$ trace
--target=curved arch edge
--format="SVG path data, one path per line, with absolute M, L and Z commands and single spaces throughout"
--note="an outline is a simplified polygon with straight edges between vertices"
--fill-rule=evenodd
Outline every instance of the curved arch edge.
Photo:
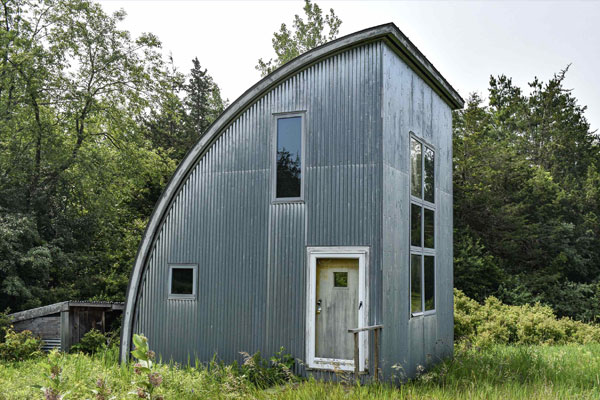
M 392 22 L 363 30 L 329 42 L 306 53 L 285 64 L 258 82 L 244 93 L 222 113 L 185 157 L 166 186 L 150 218 L 141 240 L 130 277 L 127 290 L 121 331 L 120 362 L 129 361 L 134 319 L 138 297 L 148 257 L 152 249 L 159 230 L 174 198 L 200 158 L 206 153 L 223 131 L 240 115 L 275 86 L 293 75 L 323 59 L 357 46 L 382 39 L 392 43 L 395 49 L 411 62 L 415 70 L 426 77 L 433 87 L 452 108 L 462 108 L 465 102 L 423 55 Z

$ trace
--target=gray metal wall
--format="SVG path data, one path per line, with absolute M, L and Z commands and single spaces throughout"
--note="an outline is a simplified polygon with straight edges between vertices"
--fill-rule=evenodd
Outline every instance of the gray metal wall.
M 414 376 L 418 365 L 426 366 L 452 355 L 453 345 L 453 294 L 452 233 L 453 229 L 452 198 L 452 116 L 450 107 L 434 92 L 429 85 L 410 68 L 386 45 L 382 50 L 383 58 L 383 232 L 382 255 L 383 293 L 383 318 L 384 324 L 382 349 L 384 375 L 388 377 Z M 409 183 L 410 163 L 409 140 L 411 132 L 436 148 L 435 171 L 435 200 L 437 209 L 435 215 L 436 271 L 436 314 L 411 318 L 409 307 L 410 206 Z M 402 368 L 391 368 L 395 365 Z
M 162 226 L 145 271 L 137 305 L 133 332 L 147 334 L 151 346 L 164 360 L 187 361 L 188 357 L 208 361 L 215 355 L 226 361 L 240 360 L 239 351 L 253 352 L 260 351 L 268 357 L 282 346 L 296 358 L 304 360 L 305 347 L 306 246 L 370 246 L 370 318 L 372 323 L 381 322 L 382 144 L 381 100 L 382 96 L 382 59 L 385 45 L 380 41 L 347 51 L 324 60 L 295 75 L 268 93 L 249 108 L 220 136 L 205 156 L 201 158 L 177 196 Z M 304 175 L 305 203 L 271 204 L 272 143 L 275 113 L 306 110 L 306 137 Z M 176 263 L 198 264 L 199 283 L 197 300 L 167 300 L 168 265 Z

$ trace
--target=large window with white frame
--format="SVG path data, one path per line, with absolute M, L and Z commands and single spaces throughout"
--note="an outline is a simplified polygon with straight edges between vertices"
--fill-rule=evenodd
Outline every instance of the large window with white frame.
M 412 316 L 435 312 L 435 269 L 436 261 L 435 238 L 435 215 L 436 211 L 435 198 L 435 152 L 433 148 L 411 134 L 410 141 L 410 195 L 411 201 L 410 216 L 410 311 Z

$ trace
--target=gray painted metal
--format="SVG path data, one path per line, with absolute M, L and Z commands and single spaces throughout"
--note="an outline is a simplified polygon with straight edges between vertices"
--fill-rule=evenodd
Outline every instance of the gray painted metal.
M 381 151 L 379 107 L 381 95 L 380 68 L 382 41 L 339 54 L 301 72 L 272 90 L 237 119 L 198 162 L 178 193 L 162 226 L 142 282 L 134 330 L 147 335 L 154 350 L 164 358 L 185 361 L 188 355 L 209 361 L 215 353 L 224 360 L 240 359 L 239 351 L 273 353 L 283 346 L 298 358 L 304 358 L 304 311 L 306 246 L 378 246 L 380 223 L 380 170 L 378 161 Z M 271 203 L 271 144 L 273 129 L 272 114 L 308 109 L 305 122 L 307 131 L 304 174 L 306 193 L 304 203 Z M 197 301 L 168 299 L 168 264 L 198 264 L 198 282 Z
M 415 320 L 408 320 L 408 179 L 408 129 L 442 149 L 437 161 L 438 225 L 451 219 L 451 107 L 462 107 L 462 100 L 392 23 L 353 34 L 309 52 L 269 75 L 232 105 L 209 130 L 182 163 L 161 198 L 145 232 L 133 270 L 124 314 L 121 359 L 127 361 L 132 332 L 147 334 L 151 346 L 162 358 L 185 362 L 189 357 L 208 362 L 215 354 L 224 361 L 240 360 L 240 351 L 274 354 L 282 346 L 297 359 L 304 359 L 305 340 L 306 246 L 370 246 L 368 324 L 384 324 L 380 366 L 388 377 L 393 363 L 402 362 L 409 374 L 414 361 L 421 362 L 429 350 L 435 355 L 446 355 L 452 319 L 451 227 L 437 230 L 436 244 L 449 240 L 449 245 L 438 247 L 438 260 L 442 254 L 449 260 L 438 263 L 439 278 L 448 279 L 437 287 L 438 314 Z M 273 114 L 305 111 L 304 202 L 272 203 L 271 170 L 272 166 Z M 170 264 L 198 264 L 197 300 L 168 299 L 168 272 Z M 431 349 L 424 342 L 440 338 L 444 344 Z M 328 372 L 315 372 L 315 376 L 332 378 Z M 307 373 L 300 364 L 295 372 Z
M 385 327 L 382 340 L 382 367 L 384 376 L 402 378 L 415 376 L 417 365 L 425 367 L 453 354 L 453 329 L 452 210 L 452 119 L 451 110 L 425 81 L 417 75 L 388 47 L 383 48 L 383 211 L 383 259 L 382 266 L 384 294 L 382 308 Z M 432 145 L 436 151 L 435 179 L 436 207 L 435 223 L 436 263 L 436 313 L 429 315 L 410 318 L 409 291 L 409 260 L 410 254 L 409 227 L 410 196 L 409 192 L 410 164 L 408 147 L 411 133 Z M 392 366 L 402 366 L 400 370 Z

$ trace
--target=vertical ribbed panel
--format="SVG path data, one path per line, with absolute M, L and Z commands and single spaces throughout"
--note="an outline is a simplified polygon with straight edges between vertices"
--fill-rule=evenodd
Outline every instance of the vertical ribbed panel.
M 451 109 L 434 91 L 431 87 L 408 66 L 389 47 L 383 47 L 383 102 L 383 193 L 382 294 L 382 305 L 384 328 L 382 347 L 384 376 L 398 374 L 391 366 L 395 364 L 402 365 L 404 373 L 411 377 L 415 376 L 418 365 L 428 365 L 452 354 L 453 343 L 452 220 L 452 142 Z M 409 181 L 409 139 L 411 133 L 421 138 L 436 149 L 435 187 L 436 195 L 435 233 L 436 253 L 436 314 L 411 318 L 409 310 L 409 258 L 410 254 L 409 237 L 409 212 L 410 204 Z
M 151 347 L 164 358 L 186 363 L 188 357 L 208 361 L 215 355 L 228 362 L 240 358 L 239 351 L 262 352 L 268 356 L 283 346 L 297 359 L 305 359 L 306 246 L 370 246 L 370 319 L 374 323 L 380 316 L 380 270 L 382 201 L 381 72 L 382 41 L 352 49 L 322 61 L 298 73 L 274 88 L 249 108 L 228 127 L 196 165 L 177 195 L 164 221 L 148 262 L 138 300 L 134 332 L 142 332 L 149 337 Z M 273 113 L 306 111 L 306 131 L 304 177 L 305 203 L 271 204 Z M 168 300 L 168 265 L 177 263 L 198 264 L 198 300 Z

